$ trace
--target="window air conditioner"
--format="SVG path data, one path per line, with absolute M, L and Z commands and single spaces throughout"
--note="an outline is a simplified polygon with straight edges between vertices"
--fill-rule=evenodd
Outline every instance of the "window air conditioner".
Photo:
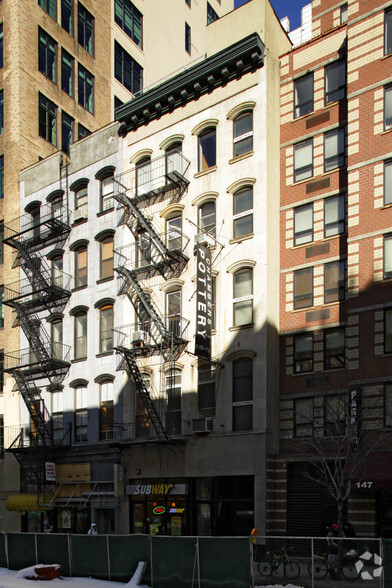
M 88 212 L 86 207 L 82 207 L 77 209 L 73 212 L 73 222 L 75 222 L 82 219 L 87 219 L 88 217 Z
M 212 418 L 200 418 L 196 419 L 192 419 L 192 432 L 195 433 L 199 433 L 212 432 L 213 430 L 213 423 Z
M 215 244 L 215 240 L 210 234 L 206 233 L 200 233 L 196 235 L 195 236 L 195 245 L 199 244 L 203 245 L 207 247 L 216 245 Z

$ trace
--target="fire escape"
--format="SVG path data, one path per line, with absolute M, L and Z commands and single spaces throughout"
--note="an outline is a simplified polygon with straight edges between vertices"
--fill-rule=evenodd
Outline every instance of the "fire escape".
M 70 278 L 57 268 L 54 272 L 46 259 L 50 247 L 62 248 L 70 232 L 69 219 L 69 211 L 57 200 L 49 204 L 33 206 L 28 213 L 6 225 L 4 231 L 4 242 L 14 249 L 15 255 L 15 265 L 21 267 L 27 277 L 4 287 L 4 303 L 14 310 L 17 318 L 14 324 L 20 325 L 29 344 L 28 348 L 6 353 L 4 357 L 4 370 L 14 378 L 16 388 L 21 394 L 30 416 L 30 425 L 22 428 L 8 450 L 14 454 L 21 467 L 21 490 L 42 489 L 45 484 L 45 462 L 54 460 L 54 448 L 53 427 L 51 415 L 41 395 L 41 390 L 44 386 L 51 391 L 64 379 L 70 366 L 69 357 L 70 348 L 58 342 L 53 343 L 43 324 L 43 314 L 52 315 L 62 312 L 70 296 Z
M 147 387 L 140 369 L 140 363 L 155 355 L 159 355 L 172 366 L 187 345 L 186 330 L 189 322 L 178 314 L 166 315 L 160 312 L 145 290 L 146 282 L 158 276 L 165 280 L 177 277 L 182 273 L 189 259 L 184 252 L 189 240 L 178 228 L 172 227 L 161 235 L 154 226 L 153 218 L 146 214 L 153 210 L 155 214 L 170 204 L 179 202 L 188 188 L 189 182 L 186 177 L 190 162 L 179 152 L 171 152 L 121 175 L 115 178 L 114 197 L 123 208 L 125 222 L 134 237 L 133 244 L 114 251 L 115 270 L 122 278 L 121 294 L 126 294 L 135 309 L 138 319 L 137 323 L 116 329 L 116 351 L 122 356 L 118 369 L 125 369 L 132 380 L 142 402 L 158 441 L 169 441 L 171 434 Z

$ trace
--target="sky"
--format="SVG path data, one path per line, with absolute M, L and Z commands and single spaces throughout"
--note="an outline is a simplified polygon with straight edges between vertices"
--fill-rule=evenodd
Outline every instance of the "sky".
M 297 28 L 301 25 L 301 8 L 311 2 L 311 0 L 270 0 L 271 3 L 279 19 L 283 18 L 284 16 L 288 16 L 290 21 L 290 30 L 293 30 Z M 235 8 L 243 4 L 249 0 L 234 0 Z

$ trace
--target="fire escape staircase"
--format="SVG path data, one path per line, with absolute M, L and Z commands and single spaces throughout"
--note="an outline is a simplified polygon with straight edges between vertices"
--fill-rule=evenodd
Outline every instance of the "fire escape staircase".
M 62 247 L 70 232 L 69 220 L 69 212 L 64 208 L 53 210 L 51 206 L 42 206 L 31 214 L 27 214 L 9 223 L 4 229 L 4 242 L 16 251 L 19 263 L 27 278 L 4 287 L 4 302 L 16 312 L 22 329 L 29 343 L 29 348 L 5 354 L 5 371 L 12 375 L 30 414 L 31 426 L 27 439 L 23 429 L 9 448 L 17 458 L 24 476 L 25 486 L 34 485 L 39 487 L 45 483 L 44 460 L 53 459 L 53 434 L 51 416 L 41 396 L 39 385 L 58 384 L 63 380 L 68 371 L 70 364 L 67 360 L 68 347 L 57 344 L 54 348 L 49 336 L 42 325 L 41 313 L 61 313 L 70 297 L 70 277 L 63 274 L 53 277 L 42 253 L 50 246 Z
M 116 350 L 124 358 L 117 369 L 126 369 L 134 383 L 159 440 L 168 441 L 169 437 L 146 386 L 136 359 L 159 354 L 167 361 L 174 361 L 182 352 L 188 343 L 184 335 L 185 329 L 177 328 L 175 334 L 168 326 L 168 321 L 158 312 L 140 284 L 140 279 L 150 278 L 159 274 L 165 279 L 180 275 L 189 259 L 182 250 L 186 239 L 179 232 L 181 247 L 169 247 L 156 231 L 152 223 L 142 211 L 146 206 L 167 200 L 169 205 L 179 201 L 187 189 L 189 183 L 185 175 L 189 166 L 189 161 L 185 159 L 181 153 L 175 153 L 169 163 L 172 171 L 168 171 L 168 159 L 166 155 L 151 162 L 149 173 L 152 179 L 147 188 L 141 193 L 137 186 L 137 169 L 133 174 L 129 172 L 115 179 L 114 197 L 124 209 L 125 222 L 134 236 L 137 250 L 138 236 L 142 233 L 148 245 L 148 255 L 143 254 L 143 263 L 138 263 L 136 252 L 132 263 L 121 249 L 115 252 L 115 271 L 124 279 L 120 293 L 126 294 L 138 313 L 138 303 L 142 305 L 149 320 L 149 342 L 135 340 L 124 329 L 119 329 Z

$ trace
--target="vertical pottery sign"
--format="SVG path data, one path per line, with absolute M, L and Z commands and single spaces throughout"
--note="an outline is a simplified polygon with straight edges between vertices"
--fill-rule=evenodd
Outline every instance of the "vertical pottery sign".
M 360 437 L 361 433 L 361 411 L 362 403 L 361 392 L 361 388 L 352 388 L 349 392 L 349 404 L 350 426 L 350 447 L 353 452 L 357 452 L 359 448 Z
M 195 350 L 195 355 L 209 360 L 211 356 L 211 339 L 212 317 L 212 286 L 211 263 L 211 253 L 204 245 L 196 244 L 197 266 L 196 304 L 196 327 Z

